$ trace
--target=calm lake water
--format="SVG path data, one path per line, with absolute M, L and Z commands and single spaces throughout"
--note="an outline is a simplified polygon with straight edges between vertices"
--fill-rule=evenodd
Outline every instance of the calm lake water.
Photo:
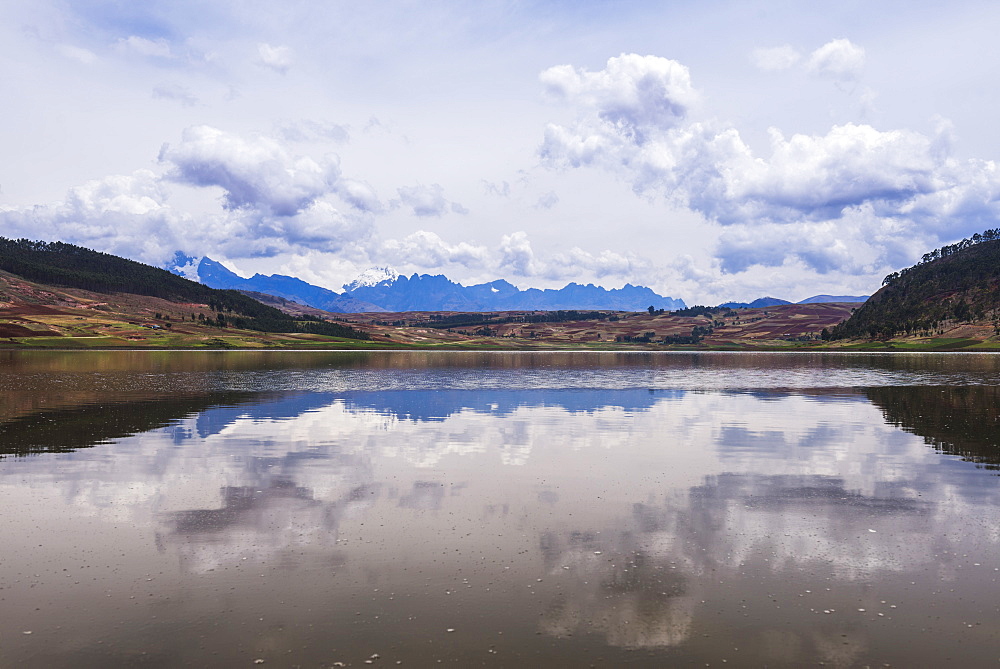
M 0 352 L 0 667 L 347 666 L 803 666 L 996 667 L 1000 654 L 1000 356 L 985 354 L 470 353 L 331 352 Z

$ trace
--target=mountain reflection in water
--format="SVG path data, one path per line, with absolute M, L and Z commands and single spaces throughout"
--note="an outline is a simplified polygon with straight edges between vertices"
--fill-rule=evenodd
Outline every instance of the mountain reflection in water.
M 931 387 L 904 388 L 887 387 L 867 389 L 866 394 L 870 401 L 881 409 L 886 421 L 924 438 L 925 442 L 945 453 L 959 456 L 964 460 L 975 463 L 989 470 L 1000 470 L 1000 388 L 993 386 L 929 386 Z
M 33 634 L 12 636 L 0 649 L 0 665 L 102 666 L 152 660 L 168 666 L 190 663 L 360 664 L 377 652 L 379 662 L 424 666 L 444 662 L 506 666 L 625 664 L 653 666 L 699 662 L 778 666 L 941 665 L 961 653 L 967 667 L 994 662 L 1000 622 L 995 603 L 1000 556 L 999 479 L 987 468 L 997 465 L 996 388 L 906 386 L 851 389 L 686 390 L 681 388 L 401 389 L 284 392 L 206 391 L 183 397 L 142 398 L 19 413 L 0 424 L 0 458 L 0 501 L 8 511 L 0 526 L 8 547 L 0 564 L 0 626 Z

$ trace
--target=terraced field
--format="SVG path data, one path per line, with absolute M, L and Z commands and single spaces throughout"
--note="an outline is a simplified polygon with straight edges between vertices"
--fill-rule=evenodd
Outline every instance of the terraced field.
M 667 312 L 551 312 L 531 311 L 484 313 L 431 312 L 330 314 L 274 297 L 261 300 L 295 316 L 305 315 L 339 321 L 370 334 L 373 341 L 359 341 L 305 333 L 267 333 L 206 325 L 212 314 L 207 304 L 173 302 L 154 297 L 120 293 L 108 294 L 40 285 L 0 271 L 0 348 L 214 348 L 298 349 L 441 348 L 510 350 L 529 349 L 633 349 L 637 350 L 684 349 L 858 348 L 876 350 L 993 350 L 1000 347 L 992 326 L 958 325 L 931 338 L 901 338 L 888 342 L 822 342 L 819 334 L 850 316 L 855 303 L 827 303 L 716 311 L 708 315 L 680 316 Z
M 646 347 L 662 343 L 664 337 L 690 337 L 695 327 L 704 333 L 698 346 L 787 345 L 791 342 L 817 341 L 823 328 L 829 328 L 849 316 L 855 303 L 827 303 L 733 310 L 708 316 L 682 317 L 670 313 L 600 312 L 601 317 L 555 322 L 528 322 L 534 317 L 543 317 L 547 312 L 502 312 L 483 314 L 466 314 L 471 324 L 442 328 L 442 321 L 458 320 L 459 312 L 422 312 L 353 314 L 348 319 L 395 341 L 410 343 L 438 343 L 468 341 L 470 337 L 499 346 L 550 345 L 585 345 L 593 347 L 626 346 Z
M 303 333 L 267 333 L 206 325 L 200 317 L 212 315 L 209 305 L 173 302 L 159 298 L 123 293 L 106 294 L 40 285 L 0 271 L 0 347 L 13 348 L 35 347 L 54 348 L 308 348 L 361 344 L 356 341 Z

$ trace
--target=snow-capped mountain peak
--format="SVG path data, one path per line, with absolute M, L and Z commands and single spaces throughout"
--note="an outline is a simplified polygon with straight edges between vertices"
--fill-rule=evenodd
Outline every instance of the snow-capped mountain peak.
M 193 257 L 185 255 L 181 251 L 177 251 L 174 257 L 165 267 L 168 271 L 193 281 L 201 282 L 198 270 L 202 257 Z
M 365 271 L 350 283 L 344 284 L 343 289 L 348 292 L 355 290 L 362 287 L 371 287 L 386 283 L 392 284 L 399 276 L 398 272 L 391 267 L 385 266 L 383 267 L 372 267 Z

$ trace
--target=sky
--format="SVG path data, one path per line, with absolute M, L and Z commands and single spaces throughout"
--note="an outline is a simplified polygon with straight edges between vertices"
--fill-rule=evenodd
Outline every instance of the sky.
M 65 241 L 162 266 L 178 252 L 220 260 L 242 275 L 284 273 L 336 290 L 371 266 L 389 266 L 402 273 L 443 274 L 466 285 L 503 278 L 522 288 L 592 282 L 612 289 L 630 282 L 697 305 L 769 295 L 795 301 L 816 294 L 853 295 L 874 293 L 886 274 L 917 262 L 924 252 L 1000 224 L 999 52 L 994 47 L 1000 4 L 985 2 L 563 2 L 415 2 L 112 0 L 12 0 L 0 7 L 0 236 Z

